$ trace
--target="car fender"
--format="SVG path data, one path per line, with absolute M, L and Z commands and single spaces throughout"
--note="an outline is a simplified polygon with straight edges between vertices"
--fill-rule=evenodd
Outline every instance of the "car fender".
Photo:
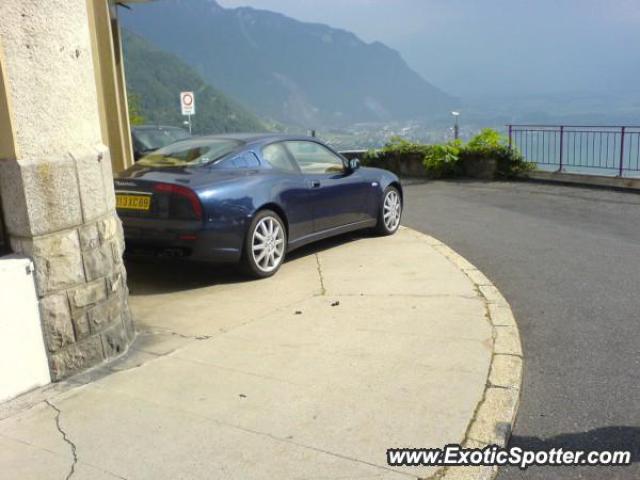
M 401 183 L 399 179 L 396 175 L 389 171 L 382 169 L 367 167 L 363 167 L 362 169 L 367 179 L 372 185 L 372 193 L 369 205 L 371 215 L 376 218 L 381 207 L 382 197 L 383 192 L 391 185 L 394 185 L 399 191 L 402 199 L 403 197 L 403 192 Z

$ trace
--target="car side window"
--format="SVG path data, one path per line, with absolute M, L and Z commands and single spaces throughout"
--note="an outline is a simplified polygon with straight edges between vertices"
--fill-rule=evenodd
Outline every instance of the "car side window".
M 236 168 L 249 168 L 247 169 L 256 168 L 259 166 L 259 162 L 256 156 L 253 152 L 245 152 L 231 159 L 231 165 Z
M 322 145 L 314 142 L 306 141 L 290 141 L 286 143 L 287 147 L 294 157 L 300 168 L 303 173 L 312 174 L 343 173 L 345 169 L 343 161 L 340 157 Z
M 265 161 L 269 163 L 273 168 L 291 173 L 297 173 L 297 170 L 290 157 L 285 147 L 282 143 L 274 143 L 264 147 L 262 151 L 262 155 Z

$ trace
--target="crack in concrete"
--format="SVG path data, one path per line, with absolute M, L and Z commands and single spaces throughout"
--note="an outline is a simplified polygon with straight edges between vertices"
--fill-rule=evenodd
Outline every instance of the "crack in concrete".
M 74 442 L 70 440 L 65 431 L 62 427 L 60 421 L 61 410 L 47 399 L 44 402 L 56 412 L 55 421 L 57 429 L 60 433 L 64 441 L 70 446 L 73 459 L 69 472 L 65 478 L 65 480 L 69 480 L 73 476 L 75 472 L 75 468 L 78 462 L 77 448 Z
M 513 388 L 513 387 L 495 384 L 494 384 L 488 380 L 485 386 L 486 389 L 493 388 L 497 389 L 510 390 L 517 390 Z
M 263 319 L 272 314 L 279 312 L 285 312 L 291 307 L 305 301 L 303 300 L 296 300 L 281 307 L 274 308 L 274 309 L 243 322 L 231 328 L 220 329 L 219 334 L 209 335 L 187 335 L 162 327 L 153 327 L 142 330 L 138 332 L 138 338 L 145 336 L 149 337 L 162 335 L 175 336 L 189 340 L 202 341 L 216 339 L 224 334 L 232 332 L 240 328 Z M 143 347 L 141 348 L 135 343 L 130 347 L 130 351 L 145 353 L 156 358 L 146 360 L 142 360 L 139 364 L 130 366 L 125 368 L 118 368 L 117 364 L 108 365 L 106 369 L 111 373 L 115 374 L 129 371 L 140 368 L 152 362 L 172 355 L 191 344 L 187 343 L 162 353 L 155 352 Z
M 524 359 L 523 355 L 512 353 L 495 353 L 494 356 L 506 356 L 515 357 L 520 359 Z
M 60 453 L 54 450 L 49 449 L 37 444 L 17 438 L 5 435 L 0 433 L 0 437 L 4 438 L 17 443 L 39 450 L 48 452 L 55 456 L 60 456 Z M 109 471 L 97 466 L 90 463 L 83 463 L 83 464 L 100 471 L 109 476 L 121 480 L 128 480 L 127 478 Z M 39 402 L 39 404 L 43 402 Z
M 321 296 L 325 296 L 326 294 L 326 288 L 324 283 L 324 279 L 323 275 L 322 268 L 319 257 L 319 254 L 315 254 L 317 269 L 319 277 L 321 289 Z
M 214 419 L 204 416 L 206 418 L 210 421 L 235 429 L 256 435 L 267 437 L 275 441 L 289 444 L 338 458 L 356 463 L 370 466 L 396 473 L 402 475 L 415 478 L 413 474 L 394 469 L 387 465 L 382 465 L 365 460 L 318 447 L 317 447 L 293 440 L 289 438 L 283 438 L 277 435 L 240 426 L 235 424 Z
M 168 335 L 175 336 L 186 339 L 202 341 L 203 340 L 207 340 L 213 338 L 213 335 L 188 335 L 177 332 L 170 330 L 146 330 L 138 333 L 141 335 L 147 336 L 162 335 Z
M 258 322 L 271 315 L 280 312 L 285 312 L 293 306 L 304 302 L 308 299 L 306 297 L 292 301 L 281 306 L 273 307 L 272 309 L 255 316 L 251 316 L 247 319 L 229 328 L 221 328 L 217 334 L 205 335 L 193 335 L 193 336 L 182 334 L 160 326 L 149 325 L 150 328 L 145 329 L 138 332 L 138 336 L 147 335 L 145 336 L 160 335 L 172 335 L 187 339 L 192 339 L 201 341 L 216 338 L 222 335 L 233 332 L 252 323 Z M 323 290 L 322 295 L 325 295 L 324 286 L 322 286 Z
M 277 382 L 299 387 L 303 385 L 303 384 L 293 382 L 280 378 L 267 375 L 264 375 L 246 370 L 228 367 L 217 364 L 191 358 L 187 358 L 176 356 L 175 360 L 186 363 L 190 363 L 196 365 L 201 365 L 231 372 L 239 373 L 245 375 Z
M 345 297 L 367 297 L 390 298 L 416 298 L 418 299 L 422 298 L 426 299 L 435 298 L 454 298 L 470 300 L 478 300 L 478 295 L 469 295 L 449 293 L 437 294 L 422 294 L 400 293 L 341 293 L 335 296 L 336 298 Z

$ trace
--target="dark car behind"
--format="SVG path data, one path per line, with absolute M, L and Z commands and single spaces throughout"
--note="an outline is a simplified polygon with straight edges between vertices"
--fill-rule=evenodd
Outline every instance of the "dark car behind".
M 190 137 L 190 133 L 179 127 L 155 125 L 139 125 L 132 127 L 131 131 L 134 154 L 134 158 L 136 161 L 149 153 L 173 143 Z

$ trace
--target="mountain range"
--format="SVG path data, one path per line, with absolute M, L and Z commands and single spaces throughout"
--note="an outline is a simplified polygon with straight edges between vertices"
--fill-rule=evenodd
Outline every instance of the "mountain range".
M 378 42 L 366 43 L 351 33 L 324 25 L 301 22 L 277 13 L 245 7 L 225 9 L 214 0 L 161 0 L 135 6 L 130 10 L 120 9 L 120 20 L 123 25 L 161 49 L 173 54 L 195 70 L 205 82 L 216 87 L 262 117 L 280 122 L 312 128 L 345 125 L 364 122 L 428 118 L 446 112 L 456 104 L 456 100 L 428 82 L 409 67 L 399 53 Z M 151 68 L 150 59 L 145 59 L 146 68 Z
M 205 82 L 197 72 L 174 55 L 160 50 L 141 37 L 123 30 L 123 48 L 128 96 L 135 99 L 144 123 L 180 126 L 185 119 L 181 114 L 179 107 L 179 91 L 194 91 L 196 99 L 196 114 L 192 119 L 194 133 L 219 133 L 243 131 L 263 131 L 268 128 L 262 120 L 220 91 Z

